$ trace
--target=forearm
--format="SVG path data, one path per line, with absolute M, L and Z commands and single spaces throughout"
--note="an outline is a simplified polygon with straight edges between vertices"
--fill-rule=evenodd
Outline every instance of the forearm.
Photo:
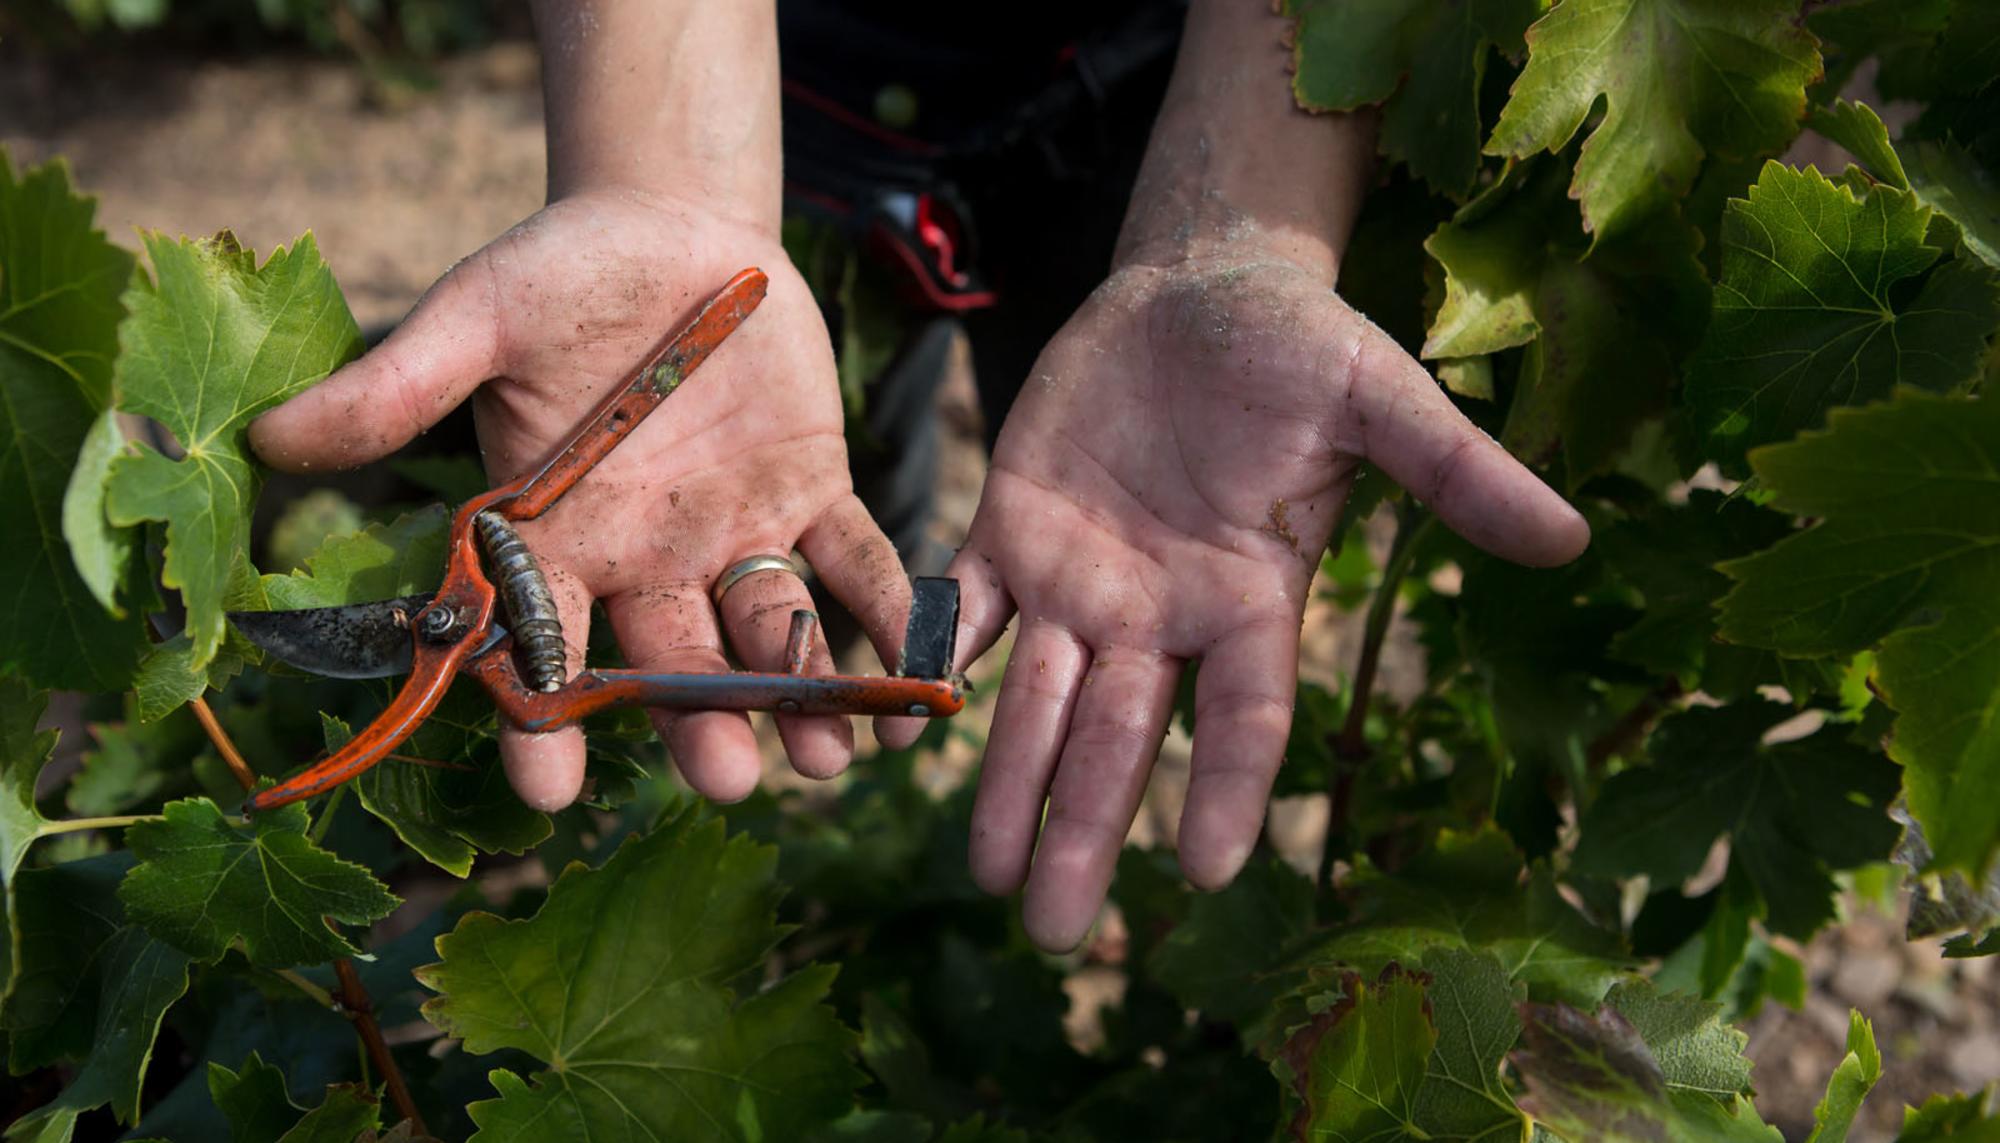
M 532 11 L 542 55 L 551 201 L 585 189 L 624 188 L 687 201 L 776 234 L 782 209 L 778 55 L 774 0 L 703 3 L 698 0 L 535 0 Z
M 1374 124 L 1372 115 L 1314 115 L 1296 107 L 1284 39 L 1287 20 L 1271 13 L 1268 0 L 1194 0 L 1174 73 L 1156 121 L 1119 240 L 1116 264 L 1161 264 L 1252 248 L 1322 270 L 1330 283 L 1372 175 Z

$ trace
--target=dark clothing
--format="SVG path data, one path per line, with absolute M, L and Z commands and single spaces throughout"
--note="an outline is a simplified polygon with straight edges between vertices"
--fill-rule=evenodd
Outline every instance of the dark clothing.
M 1185 9 L 1183 0 L 1042 0 L 949 6 L 907 0 L 781 0 L 779 5 L 788 209 L 845 221 L 859 251 L 910 277 L 912 260 L 948 261 L 963 280 L 956 291 L 935 272 L 908 291 L 918 320 L 890 366 L 867 384 L 864 420 L 870 447 L 851 448 L 856 488 L 915 572 L 934 572 L 941 556 L 922 541 L 938 454 L 932 397 L 947 365 L 952 331 L 961 326 L 969 337 L 989 446 L 1041 349 L 1104 277 L 1155 112 L 1169 75 Z M 912 195 L 951 219 L 942 253 L 902 227 Z M 902 120 L 892 126 L 877 117 L 884 106 Z

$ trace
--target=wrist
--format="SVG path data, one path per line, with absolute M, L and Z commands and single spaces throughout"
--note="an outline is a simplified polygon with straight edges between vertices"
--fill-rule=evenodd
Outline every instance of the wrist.
M 635 195 L 683 204 L 699 213 L 748 225 L 775 238 L 781 221 L 782 189 L 775 7 L 771 2 L 707 5 L 694 0 L 537 0 L 532 9 L 542 56 L 548 155 L 548 197 L 551 202 L 588 193 Z
M 1116 267 L 1251 257 L 1294 262 L 1331 282 L 1372 173 L 1374 123 L 1369 115 L 1319 115 L 1300 110 L 1293 96 L 1285 36 L 1289 21 L 1273 14 L 1265 0 L 1194 0 L 1175 72 L 1157 118 L 1113 260 Z

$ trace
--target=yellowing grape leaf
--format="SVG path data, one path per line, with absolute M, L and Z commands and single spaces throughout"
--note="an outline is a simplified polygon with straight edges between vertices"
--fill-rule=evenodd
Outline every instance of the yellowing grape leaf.
M 1934 865 L 1984 875 L 2000 845 L 2000 713 L 2000 513 L 2000 402 L 1906 392 L 1890 403 L 1832 413 L 1828 430 L 1752 453 L 1753 466 L 1782 509 L 1820 522 L 1762 553 L 1721 566 L 1738 584 L 1720 605 L 1723 638 L 1796 656 L 1842 654 L 1876 648 L 1875 687 L 1898 714 L 1889 753 L 1902 764 L 1909 806 L 1932 848 Z
M 72 191 L 66 167 L 56 162 L 16 176 L 8 156 L 0 150 L 0 534 L 8 541 L 0 562 L 0 598 L 8 601 L 8 619 L 0 625 L 0 668 L 17 671 L 45 686 L 97 690 L 123 690 L 147 644 L 142 618 L 116 617 L 110 612 L 136 537 L 101 526 L 69 530 L 63 505 L 71 469 L 107 402 L 123 309 L 118 298 L 132 276 L 132 258 L 94 228 L 95 201 Z M 81 575 L 71 545 L 85 545 L 106 571 L 100 578 Z
M 118 893 L 131 917 L 154 935 L 202 962 L 214 963 L 235 943 L 254 964 L 275 967 L 317 963 L 359 951 L 328 924 L 328 918 L 350 924 L 367 924 L 387 915 L 401 901 L 365 869 L 335 856 L 307 838 L 308 815 L 304 804 L 295 803 L 258 814 L 248 829 L 228 822 L 212 801 L 196 797 L 164 806 L 165 821 L 144 821 L 127 829 L 126 845 L 141 860 Z
M 1770 162 L 1744 200 L 1730 201 L 1723 220 L 1722 274 L 1708 335 L 1689 366 L 1684 399 L 1707 454 L 1740 473 L 1747 449 L 1820 426 L 1829 407 L 1879 399 L 1901 384 L 1946 392 L 1977 377 L 1989 336 L 2000 323 L 2000 286 L 1982 262 L 1957 258 L 1936 266 L 1940 251 L 1924 242 L 1933 215 L 1907 192 L 1875 185 L 1861 198 L 1811 169 L 1797 170 Z
M 1281 1055 L 1272 1064 L 1274 1074 L 1295 1091 L 1299 1103 L 1290 1124 L 1293 1138 L 1324 1140 L 1371 1140 L 1415 1134 L 1416 1096 L 1438 1033 L 1430 1014 L 1424 976 L 1391 967 L 1372 983 L 1351 972 L 1341 978 L 1336 997 L 1285 1040 Z
M 1519 56 L 1524 31 L 1546 6 L 1545 0 L 1291 0 L 1290 13 L 1296 16 L 1294 93 L 1301 106 L 1314 111 L 1350 111 L 1369 104 L 1383 103 L 1379 142 L 1383 154 L 1409 165 L 1412 172 L 1446 194 L 1462 196 L 1472 188 L 1478 172 L 1481 125 L 1479 102 L 1481 80 L 1495 48 Z
M 1617 877 L 1647 874 L 1658 885 L 1674 884 L 1697 873 L 1718 835 L 1731 838 L 1730 865 L 1743 871 L 1761 894 L 1771 930 L 1804 940 L 1833 918 L 1836 889 L 1831 873 L 1887 859 L 1901 833 L 1886 811 L 1898 788 L 1897 770 L 1876 752 L 1849 743 L 1842 728 L 1832 726 L 1802 740 L 1766 747 L 1762 734 L 1794 713 L 1788 705 L 1750 700 L 1722 708 L 1693 708 L 1664 721 L 1648 743 L 1652 764 L 1614 774 L 1582 815 L 1573 868 L 1582 873 Z
M 471 1105 L 481 1142 L 561 1138 L 636 1138 L 750 1141 L 794 1139 L 845 1114 L 861 1077 L 849 1060 L 856 1041 L 823 1002 L 834 970 L 811 966 L 746 997 L 737 991 L 778 938 L 774 848 L 726 836 L 722 823 L 689 806 L 644 836 L 629 840 L 596 871 L 574 863 L 558 878 L 537 914 L 519 922 L 473 912 L 437 942 L 442 961 L 419 971 L 419 979 L 442 994 L 425 1004 L 425 1016 L 475 1054 L 514 1047 L 547 1065 L 529 1081 L 503 1068 L 489 1075 L 500 1098 Z
M 1798 26 L 1798 5 L 1790 0 L 1564 0 L 1528 31 L 1529 59 L 1486 147 L 1486 153 L 1516 157 L 1562 149 L 1581 128 L 1600 98 L 1607 104 L 1603 118 L 1584 143 L 1569 194 L 1581 201 L 1586 228 L 1600 239 L 1620 232 L 1687 193 L 1706 155 L 1742 159 L 1781 151 L 1793 137 L 1805 108 L 1805 87 L 1821 73 L 1814 39 Z
M 176 461 L 142 444 L 132 444 L 109 464 L 105 486 L 105 511 L 114 525 L 158 520 L 167 524 L 163 583 L 179 590 L 187 610 L 190 669 L 201 670 L 214 658 L 224 639 L 226 599 L 234 565 L 248 543 L 249 516 L 262 476 L 247 446 L 247 425 L 256 415 L 310 386 L 361 350 L 359 331 L 309 233 L 288 250 L 279 247 L 261 267 L 226 234 L 208 241 L 172 241 L 154 233 L 144 240 L 156 279 L 139 281 L 124 299 L 131 315 L 123 329 L 115 388 L 117 408 L 153 418 L 173 433 L 186 456 Z

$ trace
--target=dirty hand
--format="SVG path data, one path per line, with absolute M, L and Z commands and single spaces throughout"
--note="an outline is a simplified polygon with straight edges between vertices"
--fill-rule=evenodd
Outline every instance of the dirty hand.
M 1024 918 L 1029 935 L 1051 951 L 1074 947 L 1094 921 L 1156 756 L 1183 666 L 1199 658 L 1191 779 L 1179 832 L 1180 864 L 1194 885 L 1214 890 L 1232 880 L 1256 842 L 1291 723 L 1300 630 L 1308 586 L 1360 460 L 1374 462 L 1469 540 L 1506 558 L 1540 566 L 1573 559 L 1588 541 L 1582 517 L 1455 410 L 1423 367 L 1335 295 L 1328 270 L 1234 244 L 1222 255 L 1126 264 L 1098 290 L 1044 351 L 1006 423 L 967 543 L 950 572 L 964 584 L 960 658 L 984 653 L 1017 610 L 1021 620 L 997 704 L 974 809 L 970 857 L 975 880 L 990 893 L 1012 893 L 1026 883 Z
M 722 637 L 752 669 L 779 670 L 791 610 L 811 606 L 802 582 L 782 572 L 753 573 L 727 592 L 719 617 L 708 590 L 726 568 L 745 557 L 800 550 L 893 663 L 910 593 L 895 552 L 851 492 L 831 345 L 817 307 L 769 229 L 745 224 L 666 197 L 625 190 L 579 192 L 550 205 L 450 270 L 384 344 L 253 424 L 251 441 L 265 461 L 288 472 L 350 467 L 390 454 L 471 395 L 487 474 L 496 486 L 542 464 L 582 424 L 604 394 L 738 269 L 757 265 L 770 276 L 769 298 L 697 374 L 544 517 L 519 525 L 556 592 L 572 672 L 581 664 L 593 601 L 602 601 L 629 666 L 656 671 L 726 671 Z M 751 792 L 761 772 L 756 742 L 742 713 L 653 714 L 687 781 L 706 796 L 731 801 Z M 541 736 L 505 731 L 500 742 L 510 780 L 528 804 L 554 810 L 575 800 L 584 777 L 582 733 L 573 728 Z M 852 731 L 844 717 L 778 716 L 791 763 L 804 775 L 828 776 L 844 769 L 852 753 Z M 832 671 L 822 647 L 813 670 Z

